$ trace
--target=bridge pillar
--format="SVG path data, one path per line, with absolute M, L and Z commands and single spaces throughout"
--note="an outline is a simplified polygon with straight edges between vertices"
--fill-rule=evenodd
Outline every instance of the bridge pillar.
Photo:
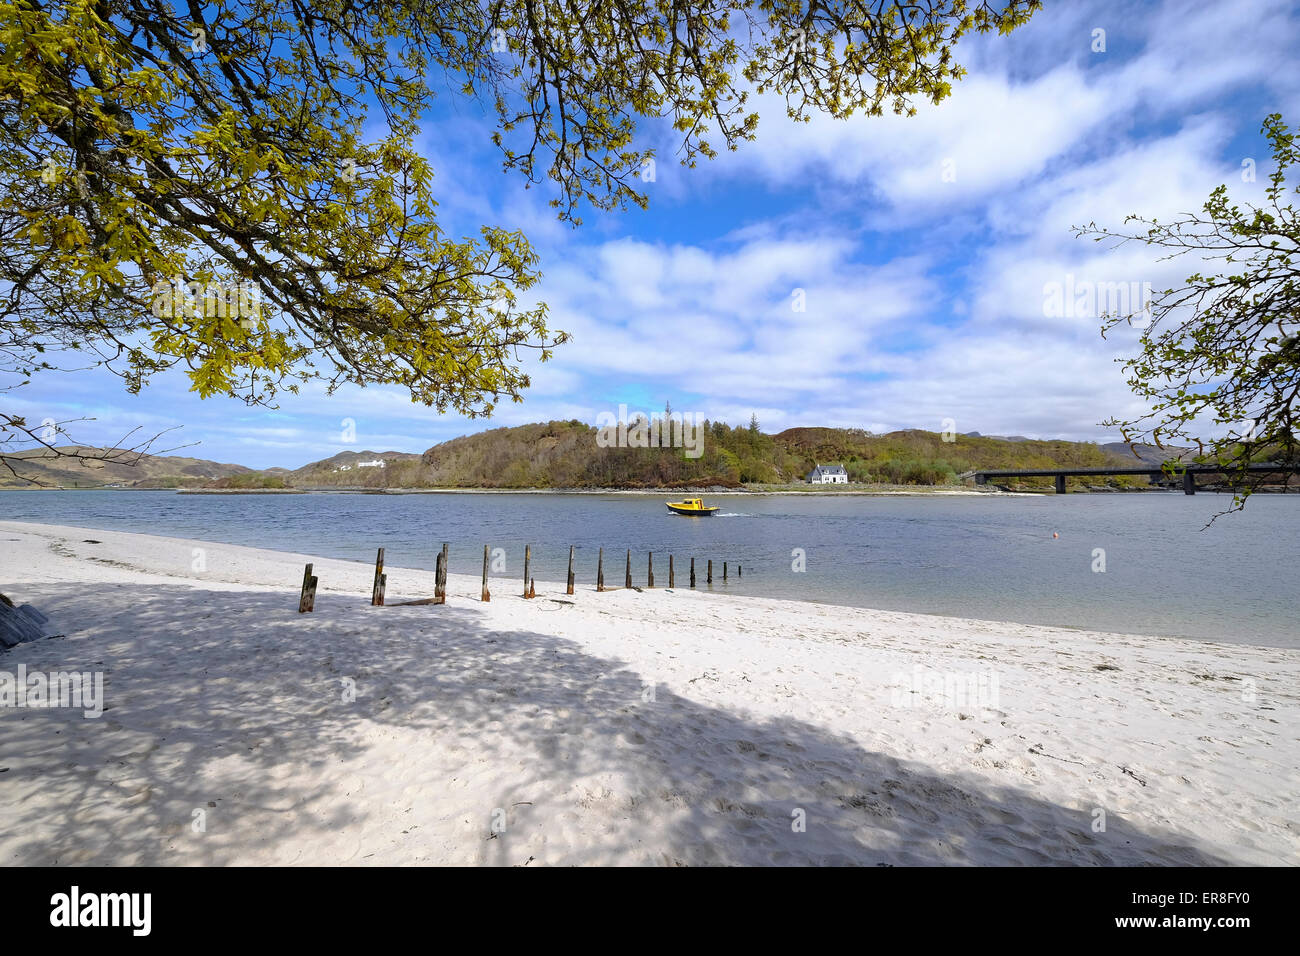
M 987 480 L 986 476 L 981 473 L 978 473 L 974 476 L 976 485 L 984 485 Z
M 1055 494 L 1066 494 L 1066 476 L 1063 474 L 1059 474 L 1055 476 Z
M 1183 489 L 1186 495 L 1195 495 L 1195 479 L 1193 473 L 1189 471 L 1185 471 L 1183 475 Z

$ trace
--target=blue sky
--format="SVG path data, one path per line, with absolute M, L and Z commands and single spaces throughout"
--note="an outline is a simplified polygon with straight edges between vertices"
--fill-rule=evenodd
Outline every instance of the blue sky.
M 938 108 L 920 104 L 918 116 L 790 123 L 781 104 L 759 101 L 759 139 L 690 170 L 676 164 L 667 139 L 659 151 L 648 211 L 586 212 L 578 230 L 555 221 L 545 190 L 503 173 L 488 140 L 490 120 L 476 104 L 443 100 L 426 123 L 421 146 L 434 164 L 441 214 L 453 233 L 472 235 L 483 222 L 524 230 L 542 257 L 543 280 L 534 292 L 551 306 L 551 325 L 574 335 L 549 364 L 536 366 L 526 401 L 474 422 L 417 406 L 396 388 L 346 388 L 329 397 L 315 386 L 267 411 L 222 398 L 199 400 L 179 373 L 157 376 L 141 396 L 131 396 L 108 374 L 52 374 L 6 397 L 6 407 L 33 420 L 94 417 L 74 432 L 79 442 L 109 442 L 138 425 L 147 432 L 180 425 L 163 446 L 197 442 L 183 454 L 259 467 L 295 467 L 348 449 L 418 451 L 467 431 L 558 418 L 594 421 L 604 411 L 674 408 L 740 424 L 756 413 L 767 432 L 798 425 L 940 429 L 949 417 L 960 431 L 1112 441 L 1099 421 L 1141 413 L 1115 360 L 1135 348 L 1136 330 L 1101 339 L 1097 315 L 1046 316 L 1043 289 L 1052 282 L 1149 282 L 1157 290 L 1180 281 L 1191 263 L 1161 263 L 1139 246 L 1116 251 L 1073 237 L 1069 226 L 1090 221 L 1118 227 L 1129 212 L 1162 217 L 1199 208 L 1213 187 L 1226 182 L 1236 198 L 1259 200 L 1271 166 L 1259 126 L 1271 111 L 1300 124 L 1300 10 L 1279 0 L 1220 3 L 1051 3 L 1047 9 L 1010 37 L 977 37 L 958 47 L 970 74 Z M 343 420 L 355 420 L 356 443 L 344 443 Z M 1242 181 L 1245 159 L 1256 163 L 1256 182 Z M 1105 30 L 1106 52 L 1092 51 L 1097 29 Z M 806 309 L 792 308 L 800 289 Z

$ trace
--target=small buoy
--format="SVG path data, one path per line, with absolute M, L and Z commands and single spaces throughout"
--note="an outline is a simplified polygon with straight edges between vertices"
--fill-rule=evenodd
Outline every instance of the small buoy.
M 1053 538 L 1055 539 L 1059 538 L 1059 533 L 1055 532 L 1053 532 Z

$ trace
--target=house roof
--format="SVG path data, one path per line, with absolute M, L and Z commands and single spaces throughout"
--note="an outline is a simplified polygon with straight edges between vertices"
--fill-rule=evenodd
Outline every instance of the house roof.
M 845 468 L 841 465 L 818 465 L 812 470 L 825 474 L 845 474 Z

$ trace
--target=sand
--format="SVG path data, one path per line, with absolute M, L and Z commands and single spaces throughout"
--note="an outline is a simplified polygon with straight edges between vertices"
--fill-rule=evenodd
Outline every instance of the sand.
M 596 593 L 586 567 L 571 598 L 561 585 L 537 581 L 538 598 L 526 602 L 514 577 L 492 579 L 493 601 L 478 602 L 479 575 L 451 575 L 447 605 L 369 608 L 371 565 L 196 541 L 0 521 L 0 592 L 46 611 L 62 636 L 0 652 L 0 672 L 102 672 L 105 710 L 97 719 L 72 708 L 0 707 L 0 864 L 490 864 L 494 865 L 917 864 L 1294 864 L 1300 861 L 1300 652 L 727 596 L 682 588 Z M 405 569 L 389 554 L 389 602 L 433 595 L 433 573 Z M 322 583 L 314 614 L 296 613 L 302 565 L 311 560 Z

